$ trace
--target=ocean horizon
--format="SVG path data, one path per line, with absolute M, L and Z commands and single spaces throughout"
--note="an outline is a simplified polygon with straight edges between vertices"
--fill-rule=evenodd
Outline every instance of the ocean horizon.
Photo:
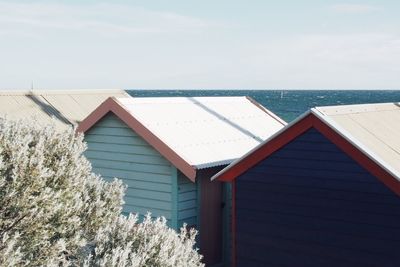
M 351 89 L 347 90 L 338 90 L 292 89 L 288 90 L 284 89 L 267 89 L 263 90 L 257 89 L 231 89 L 227 90 L 219 89 L 207 89 L 203 90 L 195 89 L 141 89 L 128 89 L 127 92 L 131 95 L 137 97 L 189 97 L 212 96 L 247 96 L 252 98 L 268 109 L 276 114 L 286 121 L 289 122 L 308 110 L 313 107 L 322 106 L 360 104 L 377 103 L 400 102 L 400 90 L 355 90 Z

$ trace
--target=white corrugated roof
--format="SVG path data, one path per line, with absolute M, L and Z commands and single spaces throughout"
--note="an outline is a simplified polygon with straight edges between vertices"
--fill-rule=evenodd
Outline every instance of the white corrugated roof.
M 12 90 L 8 91 L 0 91 L 0 116 L 6 116 L 11 119 L 21 119 L 33 116 L 40 122 L 47 123 L 54 117 L 58 128 L 63 129 L 68 125 L 76 125 L 92 112 L 94 109 L 109 97 L 123 97 L 129 95 L 123 90 L 41 90 L 29 91 Z
M 227 164 L 240 157 L 279 130 L 283 127 L 286 123 L 251 99 L 244 97 L 158 97 L 156 98 L 117 98 L 118 102 L 137 120 L 192 166 L 198 169 Z
M 372 159 L 378 163 L 388 171 L 400 179 L 400 103 L 385 103 L 383 104 L 373 104 L 355 105 L 319 107 L 312 109 L 313 113 L 330 125 L 365 153 Z

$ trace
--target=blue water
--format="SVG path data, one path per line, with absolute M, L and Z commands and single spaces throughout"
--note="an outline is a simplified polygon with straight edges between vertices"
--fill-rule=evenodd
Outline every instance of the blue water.
M 316 106 L 337 105 L 353 104 L 372 103 L 400 102 L 400 90 L 282 90 L 194 90 L 129 90 L 128 92 L 133 96 L 139 97 L 178 96 L 192 97 L 197 96 L 249 96 L 253 98 L 258 102 L 288 122 L 292 120 L 309 109 Z

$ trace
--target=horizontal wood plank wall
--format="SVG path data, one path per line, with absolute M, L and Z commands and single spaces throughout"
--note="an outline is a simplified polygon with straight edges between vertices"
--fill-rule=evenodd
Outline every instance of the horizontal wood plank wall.
M 400 266 L 400 198 L 313 128 L 305 133 L 245 173 L 237 179 L 236 204 L 236 222 L 237 266 L 294 266 L 298 267 L 337 266 Z
M 181 227 L 185 222 L 189 226 L 196 226 L 197 230 L 197 208 L 198 204 L 197 199 L 197 188 L 196 184 L 191 181 L 182 173 L 178 170 L 178 227 Z
M 172 198 L 171 193 L 172 167 L 170 163 L 144 140 L 134 132 L 113 114 L 108 114 L 102 119 L 91 129 L 85 135 L 85 140 L 88 144 L 88 148 L 85 154 L 92 164 L 94 172 L 100 174 L 106 179 L 110 180 L 114 177 L 121 178 L 128 187 L 125 196 L 125 204 L 123 208 L 123 213 L 138 213 L 143 215 L 150 211 L 154 217 L 159 216 L 165 216 L 170 222 L 172 214 Z

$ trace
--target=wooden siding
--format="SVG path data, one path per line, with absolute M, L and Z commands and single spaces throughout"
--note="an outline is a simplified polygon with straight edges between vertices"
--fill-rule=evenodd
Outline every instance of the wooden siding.
M 232 229 L 232 187 L 231 183 L 224 183 L 223 186 L 223 197 L 224 201 L 223 206 L 224 204 L 223 211 L 223 260 L 225 264 L 225 266 L 231 266 L 231 261 L 232 253 L 231 255 L 232 247 L 231 237 Z
M 196 183 L 191 182 L 182 172 L 178 171 L 178 203 L 178 227 L 181 227 L 185 222 L 189 226 L 195 226 L 197 229 L 197 209 L 198 205 L 197 198 L 197 188 Z
M 329 266 L 400 266 L 400 255 L 398 251 L 400 244 L 400 198 L 317 131 L 312 128 L 237 178 L 236 183 L 236 266 L 302 266 L 306 267 Z
M 94 172 L 100 174 L 106 179 L 110 180 L 114 177 L 121 178 L 128 187 L 125 196 L 125 204 L 123 208 L 123 213 L 138 213 L 142 215 L 151 210 L 152 216 L 165 216 L 171 224 L 173 210 L 172 195 L 173 190 L 172 185 L 173 179 L 177 179 L 174 175 L 174 167 L 143 139 L 134 132 L 113 114 L 108 114 L 102 119 L 91 129 L 85 135 L 85 140 L 88 144 L 88 148 L 85 154 L 92 164 Z

